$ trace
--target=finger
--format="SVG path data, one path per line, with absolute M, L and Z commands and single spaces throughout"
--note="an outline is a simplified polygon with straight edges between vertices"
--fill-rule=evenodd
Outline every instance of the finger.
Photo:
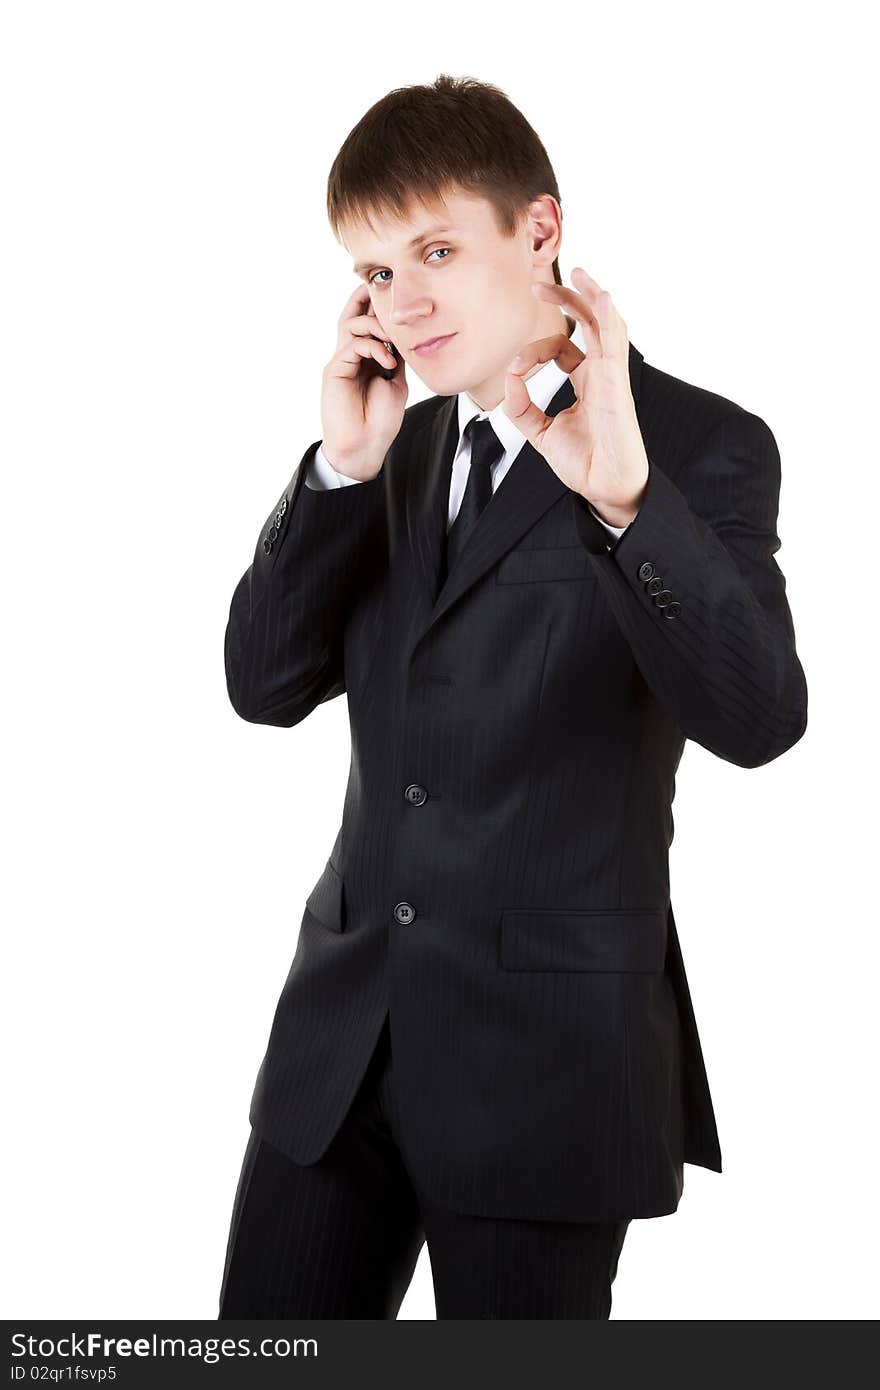
M 571 340 L 566 334 L 561 333 L 531 342 L 511 361 L 508 370 L 519 376 L 523 376 L 537 364 L 555 360 L 564 372 L 569 373 L 576 369 L 586 359 L 584 354 Z
M 582 329 L 584 342 L 589 356 L 594 357 L 603 355 L 603 348 L 600 333 L 600 323 L 588 302 L 577 292 L 566 287 L 545 282 L 534 282 L 531 288 L 537 297 L 548 302 L 553 302 L 577 320 Z
M 613 353 L 615 349 L 613 338 L 603 338 L 603 322 L 596 311 L 595 299 L 592 295 L 587 296 L 565 286 L 543 282 L 534 282 L 531 288 L 538 298 L 557 304 L 578 321 L 582 326 L 585 345 L 590 356 L 594 357 Z
M 352 337 L 352 348 L 362 357 L 372 357 L 386 366 L 397 365 L 398 359 L 385 347 L 385 343 L 371 337 Z
M 358 337 L 350 336 L 347 341 L 337 352 L 329 365 L 329 375 L 350 378 L 357 374 L 364 359 L 372 358 L 384 367 L 398 367 L 398 360 L 384 346 L 379 340 L 369 337 Z
M 347 319 L 341 323 L 337 340 L 337 352 L 344 351 L 348 342 L 351 337 L 370 338 L 383 344 L 389 341 L 388 335 L 376 316 L 368 313 L 364 313 Z M 386 348 L 386 356 L 380 359 L 383 365 L 397 364 L 398 358 L 392 354 L 388 357 Z
M 572 281 L 589 301 L 600 324 L 600 334 L 603 341 L 613 341 L 618 352 L 623 356 L 628 356 L 628 333 L 626 324 L 609 292 L 603 289 L 582 267 L 577 266 L 572 269 Z
M 585 289 L 591 294 L 596 295 L 602 292 L 602 288 L 594 278 L 588 274 L 584 268 L 580 266 L 574 266 L 572 270 L 572 280 L 582 282 Z
M 352 292 L 345 304 L 337 322 L 341 328 L 352 315 L 362 311 L 363 307 L 370 302 L 370 291 L 368 286 L 361 281 Z
M 505 377 L 503 407 L 505 414 L 525 436 L 533 446 L 540 448 L 540 441 L 552 421 L 531 399 L 520 373 L 508 371 Z
M 345 331 L 359 336 L 370 335 L 376 337 L 381 341 L 389 341 L 388 336 L 375 315 L 364 314 L 348 319 L 343 327 Z
M 361 325 L 356 331 L 373 333 L 383 341 L 389 336 L 381 326 L 372 306 L 370 288 L 364 284 L 359 284 L 351 294 L 337 322 L 340 345 L 346 332 L 351 331 L 354 324 L 367 325 L 365 329 Z

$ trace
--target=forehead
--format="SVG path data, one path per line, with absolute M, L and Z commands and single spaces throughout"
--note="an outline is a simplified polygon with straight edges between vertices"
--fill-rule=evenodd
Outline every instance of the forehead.
M 362 218 L 341 222 L 339 230 L 342 243 L 355 259 L 355 270 L 363 269 L 368 262 L 383 259 L 393 254 L 405 254 L 427 238 L 443 233 L 456 232 L 463 235 L 475 230 L 484 236 L 492 218 L 492 207 L 484 197 L 453 191 L 434 198 L 422 200 L 412 199 L 400 213 L 373 211 Z

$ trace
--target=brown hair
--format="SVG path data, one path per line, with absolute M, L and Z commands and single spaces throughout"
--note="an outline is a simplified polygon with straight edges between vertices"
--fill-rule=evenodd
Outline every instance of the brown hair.
M 431 83 L 393 89 L 370 108 L 350 132 L 334 160 L 327 183 L 327 211 L 333 233 L 339 239 L 340 224 L 347 219 L 370 221 L 370 212 L 402 217 L 412 199 L 426 204 L 454 188 L 483 197 L 492 204 L 500 233 L 512 236 L 518 218 L 532 199 L 549 192 L 561 204 L 556 178 L 544 146 L 523 115 L 497 86 L 468 77 L 455 78 L 443 73 Z M 552 266 L 555 283 L 562 284 L 557 258 Z

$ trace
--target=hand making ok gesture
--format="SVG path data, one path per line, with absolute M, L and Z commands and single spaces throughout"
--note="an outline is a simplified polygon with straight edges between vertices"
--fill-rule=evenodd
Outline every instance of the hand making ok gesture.
M 611 525 L 626 526 L 636 515 L 647 484 L 649 464 L 637 418 L 629 377 L 629 347 L 627 327 L 609 295 L 581 267 L 574 267 L 571 278 L 578 290 L 539 281 L 531 286 L 539 298 L 556 303 L 583 326 L 586 355 L 563 333 L 532 342 L 511 362 L 505 380 L 504 413 L 542 455 L 564 483 L 585 498 Z M 569 375 L 576 397 L 574 404 L 550 418 L 531 401 L 523 377 L 537 364 L 553 359 Z

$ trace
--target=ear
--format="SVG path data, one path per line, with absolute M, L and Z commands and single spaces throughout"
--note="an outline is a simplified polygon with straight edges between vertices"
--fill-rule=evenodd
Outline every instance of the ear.
M 551 266 L 560 253 L 562 236 L 562 215 L 560 205 L 552 194 L 544 194 L 528 203 L 528 226 L 533 262 L 536 266 Z

